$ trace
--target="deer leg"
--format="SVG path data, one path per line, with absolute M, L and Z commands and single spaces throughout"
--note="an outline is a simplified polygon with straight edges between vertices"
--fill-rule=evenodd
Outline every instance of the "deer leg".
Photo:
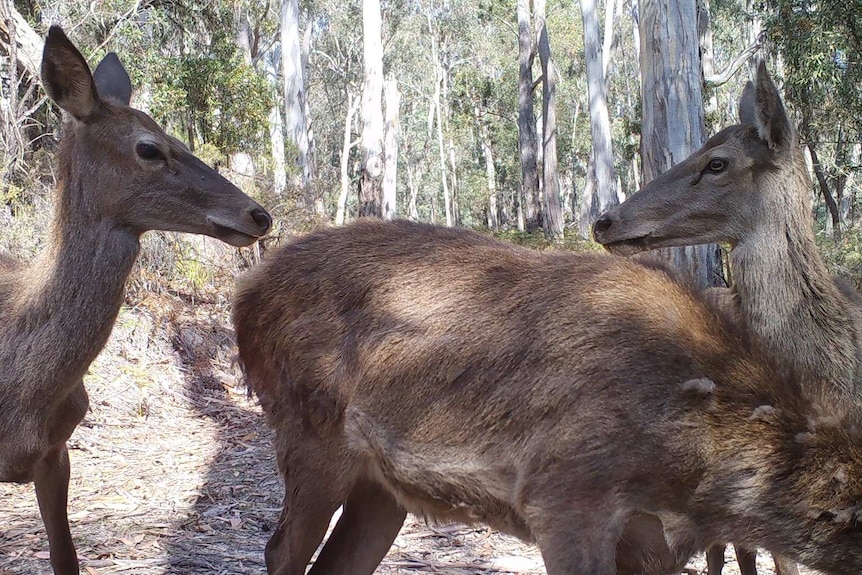
M 62 443 L 57 449 L 53 450 L 37 464 L 34 474 L 34 483 L 40 512 L 48 537 L 51 564 L 55 575 L 79 575 L 79 568 L 77 556 L 71 536 L 67 513 L 68 488 L 70 475 L 70 464 L 66 445 Z
M 549 496 L 541 504 L 531 503 L 526 518 L 527 524 L 534 537 L 542 555 L 547 575 L 616 575 L 615 551 L 627 518 L 616 502 L 585 498 L 572 501 L 567 498 L 561 500 L 557 493 L 557 497 Z
M 304 575 L 307 566 L 325 534 L 332 516 L 337 509 L 347 499 L 354 481 L 349 462 L 339 448 L 311 434 L 299 432 L 292 437 L 288 448 L 279 453 L 279 466 L 283 473 L 285 482 L 284 504 L 278 526 L 266 545 L 265 558 L 268 575 Z
M 388 492 L 380 486 L 369 483 L 360 483 L 353 488 L 344 506 L 342 514 L 322 550 L 309 575 L 371 575 L 389 550 L 406 517 L 406 512 Z
M 773 558 L 777 575 L 799 575 L 799 571 L 797 565 L 794 561 L 778 555 L 773 554 Z
M 710 546 L 706 551 L 707 571 L 708 575 L 721 575 L 725 562 L 725 558 L 726 544 L 723 543 Z
M 737 559 L 737 561 L 741 575 L 757 575 L 756 562 L 756 548 L 755 550 L 740 546 L 735 545 L 735 552 Z

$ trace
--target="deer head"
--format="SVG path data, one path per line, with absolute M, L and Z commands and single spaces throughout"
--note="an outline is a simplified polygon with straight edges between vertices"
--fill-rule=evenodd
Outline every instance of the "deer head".
M 798 191 L 808 191 L 808 177 L 794 131 L 777 90 L 762 62 L 757 71 L 755 84 L 749 82 L 745 88 L 739 106 L 740 124 L 726 128 L 708 140 L 702 148 L 652 181 L 622 204 L 603 214 L 594 225 L 594 238 L 612 252 L 627 255 L 650 249 L 720 242 L 727 242 L 734 246 L 764 226 L 781 226 L 786 213 L 804 215 L 806 197 Z
M 148 230 L 178 231 L 209 235 L 235 246 L 248 246 L 270 229 L 272 219 L 264 209 L 227 180 L 197 158 L 180 142 L 167 134 L 146 114 L 129 106 L 132 89 L 130 78 L 115 54 L 107 54 L 92 75 L 84 58 L 58 26 L 51 26 L 45 43 L 42 66 L 42 80 L 48 96 L 72 118 L 64 129 L 68 130 L 61 154 L 66 191 L 64 200 L 74 207 L 75 218 L 105 221 L 139 235 Z

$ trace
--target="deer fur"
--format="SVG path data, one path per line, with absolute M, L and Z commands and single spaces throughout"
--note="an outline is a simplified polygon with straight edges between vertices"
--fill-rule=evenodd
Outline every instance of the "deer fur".
M 323 537 L 332 514 L 342 504 L 343 512 L 310 573 L 370 575 L 388 550 L 408 511 L 434 520 L 484 523 L 538 544 L 549 575 L 678 572 L 693 553 L 719 541 L 770 548 L 830 574 L 855 575 L 862 567 L 862 532 L 857 523 L 862 486 L 862 410 L 850 403 L 836 409 L 817 380 L 804 381 L 762 356 L 744 330 L 666 269 L 608 256 L 529 251 L 472 232 L 405 222 L 361 221 L 346 227 L 315 232 L 284 246 L 240 280 L 233 312 L 240 358 L 250 391 L 257 396 L 276 437 L 277 462 L 285 481 L 284 509 L 265 550 L 269 575 L 302 575 Z
M 0 274 L 0 482 L 34 482 L 40 511 L 48 534 L 51 562 L 55 575 L 78 575 L 79 569 L 66 512 L 70 465 L 65 443 L 88 409 L 88 398 L 81 378 L 108 338 L 123 300 L 124 285 L 139 251 L 139 235 L 150 229 L 194 232 L 211 235 L 237 246 L 249 245 L 268 230 L 272 221 L 266 211 L 167 135 L 147 115 L 128 106 L 132 86 L 116 55 L 108 55 L 92 76 L 85 60 L 59 27 L 51 27 L 45 43 L 41 76 L 48 96 L 68 114 L 58 156 L 60 182 L 50 236 L 44 251 L 31 266 L 12 265 L 7 255 Z
M 767 351 L 805 374 L 831 383 L 834 401 L 857 401 L 862 393 L 862 300 L 852 285 L 844 279 L 830 276 L 816 246 L 810 219 L 810 179 L 800 146 L 779 94 L 763 63 L 759 64 L 755 83 L 747 83 L 739 104 L 740 124 L 722 130 L 690 157 L 649 183 L 645 188 L 599 218 L 594 227 L 595 238 L 612 252 L 627 254 L 659 247 L 690 245 L 718 241 L 732 244 L 730 259 L 734 280 L 728 305 L 760 340 Z M 753 563 L 742 575 L 755 574 Z M 785 564 L 782 575 L 795 572 Z

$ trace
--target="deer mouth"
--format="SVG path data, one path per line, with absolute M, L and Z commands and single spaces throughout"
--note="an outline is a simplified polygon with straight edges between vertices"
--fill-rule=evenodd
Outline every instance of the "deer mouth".
M 613 241 L 605 243 L 600 241 L 606 250 L 614 254 L 624 256 L 630 256 L 659 247 L 654 244 L 658 242 L 648 234 L 643 236 Z
M 246 247 L 251 245 L 260 238 L 264 234 L 252 233 L 237 229 L 233 226 L 222 223 L 211 218 L 209 221 L 212 229 L 212 236 L 234 247 Z

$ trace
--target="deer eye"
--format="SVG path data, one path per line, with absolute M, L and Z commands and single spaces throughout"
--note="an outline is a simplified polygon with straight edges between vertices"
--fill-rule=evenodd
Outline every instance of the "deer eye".
M 708 170 L 713 173 L 719 173 L 723 171 L 727 168 L 728 164 L 728 160 L 721 158 L 714 158 L 709 161 L 707 165 Z
M 136 152 L 142 159 L 151 161 L 165 158 L 160 148 L 153 144 L 143 142 L 139 142 L 136 146 Z

